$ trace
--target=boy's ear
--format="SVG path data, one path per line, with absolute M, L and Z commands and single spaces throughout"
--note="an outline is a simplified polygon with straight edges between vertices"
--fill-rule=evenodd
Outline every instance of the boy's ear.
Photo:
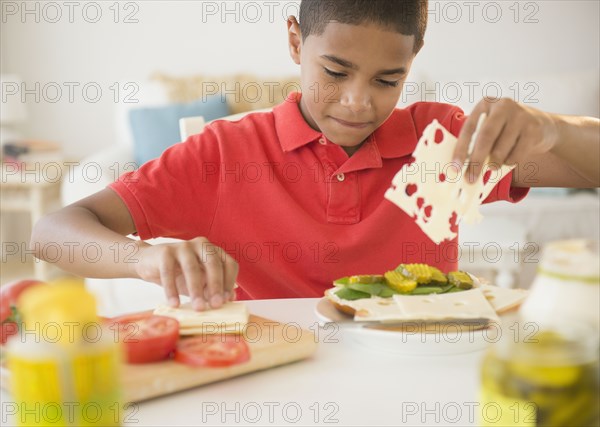
M 425 42 L 423 39 L 420 45 L 416 47 L 414 54 L 416 56 L 420 51 L 423 47 L 425 43 Z
M 291 57 L 296 64 L 300 65 L 300 57 L 302 41 L 301 31 L 297 20 L 294 16 L 290 16 L 287 21 L 288 37 L 288 44 Z

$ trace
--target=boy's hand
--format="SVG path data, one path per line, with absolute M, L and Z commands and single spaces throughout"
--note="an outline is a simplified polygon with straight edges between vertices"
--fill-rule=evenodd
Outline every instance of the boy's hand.
M 520 104 L 510 99 L 485 99 L 478 103 L 465 123 L 460 133 L 454 155 L 454 161 L 461 165 L 467 160 L 468 155 L 467 150 L 481 113 L 487 113 L 487 117 L 482 126 L 474 146 L 466 173 L 466 177 L 469 182 L 474 182 L 481 172 L 486 158 L 490 156 L 490 168 L 499 168 L 502 164 L 511 165 L 526 161 L 531 155 L 549 152 L 554 147 L 558 140 L 558 132 L 557 125 L 552 115 Z
M 141 279 L 163 285 L 170 306 L 179 306 L 179 294 L 190 295 L 194 309 L 199 310 L 221 307 L 223 303 L 234 299 L 234 286 L 238 271 L 238 263 L 221 248 L 214 245 L 202 236 L 191 240 L 178 243 L 151 245 L 142 246 L 138 254 L 138 262 L 135 266 L 136 272 Z

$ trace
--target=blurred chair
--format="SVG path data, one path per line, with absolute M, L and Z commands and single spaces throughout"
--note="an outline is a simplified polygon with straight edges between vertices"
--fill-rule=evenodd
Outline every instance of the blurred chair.
M 203 129 L 206 124 L 203 117 L 197 116 L 199 117 L 187 117 L 179 119 L 180 136 L 182 141 L 185 141 L 189 136 L 200 133 Z M 264 109 L 248 111 L 216 119 L 217 120 L 237 121 L 249 114 L 252 113 L 268 112 L 272 110 L 272 108 L 266 108 Z

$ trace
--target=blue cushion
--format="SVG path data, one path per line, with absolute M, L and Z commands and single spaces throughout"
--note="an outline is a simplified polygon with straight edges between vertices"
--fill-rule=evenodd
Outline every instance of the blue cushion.
M 179 119 L 186 117 L 203 116 L 206 122 L 229 115 L 230 111 L 227 104 L 221 95 L 213 95 L 200 100 L 185 104 L 173 104 L 161 107 L 149 107 L 132 109 L 129 114 L 129 119 L 134 141 L 134 157 L 138 166 L 161 155 L 168 147 L 181 141 L 179 126 Z

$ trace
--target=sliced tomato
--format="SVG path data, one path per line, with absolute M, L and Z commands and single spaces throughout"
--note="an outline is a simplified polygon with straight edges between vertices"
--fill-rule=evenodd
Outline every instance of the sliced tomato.
M 166 359 L 175 350 L 179 336 L 179 322 L 173 318 L 144 313 L 120 316 L 110 320 L 115 326 L 110 327 L 114 332 L 118 334 L 118 340 L 123 343 L 125 349 L 127 362 L 130 363 L 147 363 L 159 361 Z
M 17 323 L 9 321 L 5 321 L 7 322 L 2 322 L 0 325 L 0 344 L 5 344 L 10 337 L 17 334 L 18 332 L 18 327 Z
M 221 335 L 206 335 L 183 339 L 178 342 L 174 360 L 193 366 L 225 367 L 248 361 L 250 358 L 250 353 L 249 348 L 243 337 L 238 335 L 226 334 Z

